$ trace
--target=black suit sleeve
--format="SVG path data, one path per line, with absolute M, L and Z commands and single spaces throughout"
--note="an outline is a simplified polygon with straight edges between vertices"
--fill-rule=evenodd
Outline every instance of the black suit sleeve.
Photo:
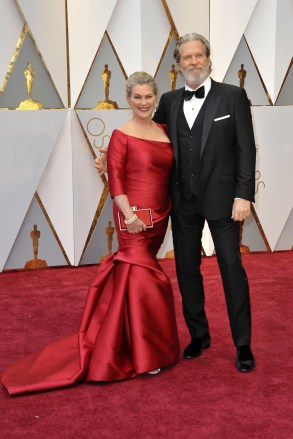
M 166 98 L 165 94 L 163 94 L 160 99 L 158 106 L 153 117 L 153 120 L 157 123 L 166 124 L 167 122 L 167 115 L 165 109 L 166 108 L 165 103 Z
M 254 137 L 251 112 L 249 102 L 245 90 L 240 88 L 235 107 L 235 147 L 237 171 L 237 177 L 235 191 L 235 197 L 243 198 L 247 200 L 254 201 L 255 185 L 255 166 L 256 154 L 255 141 Z

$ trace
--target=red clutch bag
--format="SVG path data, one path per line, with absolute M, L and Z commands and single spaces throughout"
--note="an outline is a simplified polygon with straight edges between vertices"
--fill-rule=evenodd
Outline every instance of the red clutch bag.
M 145 223 L 147 228 L 151 228 L 153 227 L 153 223 L 151 210 L 150 208 L 140 209 L 139 210 L 136 206 L 132 206 L 134 207 L 131 207 L 132 211 L 137 215 L 137 217 Z M 119 211 L 118 213 L 118 217 L 119 225 L 121 231 L 126 230 L 127 230 L 127 228 L 123 214 Z

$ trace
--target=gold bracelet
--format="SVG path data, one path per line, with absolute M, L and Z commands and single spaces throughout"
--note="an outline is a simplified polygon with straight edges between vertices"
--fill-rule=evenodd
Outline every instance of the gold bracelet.
M 132 224 L 135 220 L 136 222 L 137 217 L 138 218 L 136 214 L 135 214 L 128 220 L 124 220 L 125 224 L 128 225 Z

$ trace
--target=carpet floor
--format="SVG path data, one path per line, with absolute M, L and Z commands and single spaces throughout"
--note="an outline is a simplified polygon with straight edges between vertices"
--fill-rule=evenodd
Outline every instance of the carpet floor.
M 141 376 L 132 380 L 108 384 L 82 384 L 62 390 L 15 397 L 9 397 L 4 387 L 0 388 L 0 437 L 6 439 L 14 438 L 27 439 L 39 438 L 56 439 L 182 439 L 288 439 L 293 437 L 293 394 L 292 390 L 293 354 L 292 340 L 293 326 L 292 314 L 293 296 L 293 252 L 244 254 L 243 261 L 249 278 L 253 321 L 253 333 L 252 346 L 256 360 L 256 369 L 250 374 L 239 373 L 235 367 L 235 350 L 231 338 L 220 275 L 215 257 L 203 258 L 202 270 L 204 278 L 206 294 L 206 309 L 210 325 L 212 344 L 199 359 L 185 360 L 181 357 L 178 365 L 164 370 L 156 376 Z M 40 349 L 48 343 L 64 336 L 77 333 L 88 287 L 96 272 L 96 266 L 16 272 L 5 272 L 0 275 L 0 306 L 1 324 L 0 373 L 7 366 L 23 356 Z M 181 303 L 173 260 L 162 260 L 161 265 L 170 278 L 173 286 L 181 351 L 190 342 L 181 311 Z

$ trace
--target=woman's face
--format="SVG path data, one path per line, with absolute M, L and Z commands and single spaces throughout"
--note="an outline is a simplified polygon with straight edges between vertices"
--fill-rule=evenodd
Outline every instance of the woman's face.
M 152 86 L 148 84 L 142 84 L 140 85 L 136 85 L 132 87 L 131 94 L 129 98 L 128 97 L 128 102 L 133 112 L 133 117 L 141 119 L 151 119 L 156 105 L 157 99 Z

